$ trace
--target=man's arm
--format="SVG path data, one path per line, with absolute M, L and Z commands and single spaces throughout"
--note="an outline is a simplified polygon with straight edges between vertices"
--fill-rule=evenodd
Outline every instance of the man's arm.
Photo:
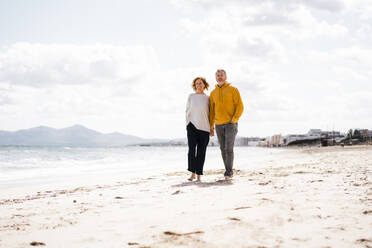
M 215 114 L 215 105 L 212 94 L 211 94 L 209 98 L 209 116 L 210 130 L 212 131 L 214 130 Z
M 238 89 L 236 87 L 233 93 L 233 100 L 235 107 L 235 112 L 232 118 L 232 122 L 235 123 L 237 123 L 243 112 L 244 108 L 242 100 Z

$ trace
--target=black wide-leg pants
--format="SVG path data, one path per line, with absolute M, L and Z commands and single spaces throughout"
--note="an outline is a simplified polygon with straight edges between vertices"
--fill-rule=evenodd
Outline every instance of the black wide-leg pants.
M 187 125 L 188 151 L 188 171 L 195 173 L 198 175 L 203 175 L 203 169 L 205 158 L 207 146 L 209 142 L 209 132 L 204 131 L 196 129 L 196 128 L 191 122 Z

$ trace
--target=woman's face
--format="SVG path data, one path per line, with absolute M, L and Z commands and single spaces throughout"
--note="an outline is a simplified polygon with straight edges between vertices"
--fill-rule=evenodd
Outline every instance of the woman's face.
M 201 79 L 197 79 L 195 83 L 196 91 L 201 92 L 203 92 L 205 88 L 203 81 Z

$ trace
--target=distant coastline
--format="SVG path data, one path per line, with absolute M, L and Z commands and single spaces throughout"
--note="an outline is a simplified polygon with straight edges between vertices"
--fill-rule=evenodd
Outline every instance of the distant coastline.
M 107 133 L 102 133 L 86 127 L 82 125 L 77 124 L 69 127 L 58 129 L 45 126 L 40 126 L 28 129 L 24 129 L 16 131 L 0 131 L 0 146 L 13 146 L 28 147 L 26 146 L 41 147 L 100 147 L 147 146 L 187 146 L 187 138 L 169 139 L 149 139 L 117 132 Z M 290 134 L 286 135 L 278 134 L 266 137 L 249 137 L 237 136 L 234 146 L 249 146 L 272 147 L 301 146 L 320 146 L 370 144 L 372 144 L 372 130 L 368 129 L 350 129 L 346 134 L 336 130 L 328 131 L 324 131 L 320 129 L 311 129 L 305 134 Z M 211 137 L 209 146 L 219 146 L 218 141 L 216 137 Z

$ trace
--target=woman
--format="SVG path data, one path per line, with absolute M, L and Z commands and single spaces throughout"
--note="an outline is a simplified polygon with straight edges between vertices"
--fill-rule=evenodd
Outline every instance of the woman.
M 208 90 L 209 85 L 204 77 L 196 77 L 192 82 L 192 87 L 195 92 L 190 94 L 188 98 L 186 109 L 186 118 L 188 145 L 188 170 L 192 173 L 190 178 L 187 179 L 192 182 L 197 174 L 197 181 L 201 181 L 201 175 L 203 175 L 203 169 L 205 158 L 207 146 L 209 142 L 210 127 L 209 120 L 209 96 L 204 93 L 204 89 Z

